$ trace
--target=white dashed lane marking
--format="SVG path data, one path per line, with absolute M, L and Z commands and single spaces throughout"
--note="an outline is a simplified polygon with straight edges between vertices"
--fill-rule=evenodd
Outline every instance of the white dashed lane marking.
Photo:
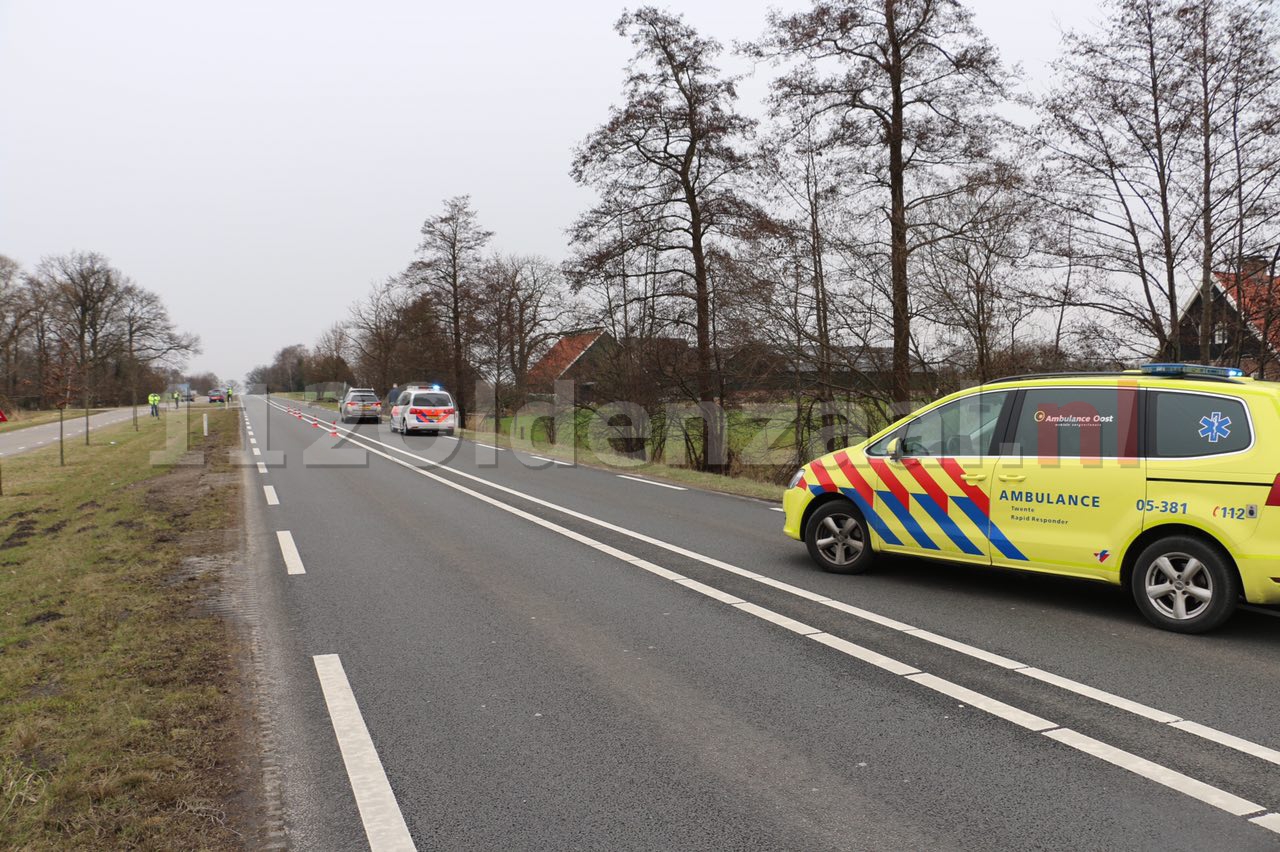
M 267 505 L 270 506 L 274 506 L 279 505 L 280 502 L 275 489 L 273 486 L 268 485 L 264 487 L 264 493 Z
M 278 541 L 286 567 L 288 575 L 300 575 L 306 573 L 299 553 L 290 531 L 285 530 L 277 532 Z
M 314 655 L 313 660 L 343 760 L 366 834 L 372 852 L 399 852 L 416 849 L 411 837 L 338 655 Z

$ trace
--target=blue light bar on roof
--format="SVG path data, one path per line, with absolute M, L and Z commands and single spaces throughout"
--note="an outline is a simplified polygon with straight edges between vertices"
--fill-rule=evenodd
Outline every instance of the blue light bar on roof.
M 1244 376 L 1244 372 L 1238 368 L 1193 364 L 1169 363 L 1153 363 L 1142 365 L 1141 372 L 1146 375 L 1161 376 L 1209 376 L 1223 378 L 1236 378 Z

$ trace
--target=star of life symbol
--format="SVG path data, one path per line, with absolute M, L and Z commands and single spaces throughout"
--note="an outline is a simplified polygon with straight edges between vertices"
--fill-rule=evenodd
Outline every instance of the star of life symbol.
M 1210 443 L 1216 443 L 1221 439 L 1229 437 L 1230 433 L 1231 417 L 1225 417 L 1219 412 L 1215 412 L 1199 420 L 1201 428 L 1198 433 L 1201 438 L 1207 438 Z

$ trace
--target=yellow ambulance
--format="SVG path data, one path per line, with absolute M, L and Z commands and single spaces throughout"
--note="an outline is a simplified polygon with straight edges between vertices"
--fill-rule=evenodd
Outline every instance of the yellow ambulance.
M 1143 615 L 1158 627 L 1186 633 L 1205 632 L 1223 623 L 1241 603 L 1280 605 L 1280 384 L 1250 379 L 1236 369 L 1176 364 L 1153 364 L 1121 373 L 1013 377 L 950 395 L 912 414 L 860 444 L 825 455 L 797 471 L 784 494 L 785 534 L 805 542 L 813 559 L 826 571 L 857 574 L 868 569 L 882 552 L 1057 574 L 1126 585 Z

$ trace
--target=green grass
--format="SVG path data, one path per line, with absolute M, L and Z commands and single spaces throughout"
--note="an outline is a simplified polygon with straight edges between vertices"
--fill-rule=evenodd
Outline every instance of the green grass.
M 66 467 L 59 467 L 56 447 L 4 460 L 0 509 L 0 817 L 0 849 L 210 849 L 238 847 L 244 842 L 229 826 L 226 805 L 239 787 L 234 772 L 238 702 L 226 623 L 199 610 L 217 574 L 177 570 L 210 564 L 188 560 L 197 545 L 215 552 L 231 547 L 222 531 L 238 526 L 238 477 L 217 477 L 232 472 L 224 451 L 238 441 L 237 413 L 211 413 L 209 439 L 200 438 L 201 419 L 192 420 L 192 447 L 205 455 L 194 466 L 152 467 L 150 454 L 165 447 L 165 420 L 140 419 L 140 432 L 129 423 L 96 432 L 92 446 L 69 442 Z
M 0 433 L 57 422 L 60 414 L 55 410 L 28 411 L 20 410 L 6 411 L 7 422 L 0 423 Z M 69 423 L 84 418 L 84 409 L 66 409 L 65 418 Z M 94 407 L 90 412 L 91 416 L 108 410 Z

